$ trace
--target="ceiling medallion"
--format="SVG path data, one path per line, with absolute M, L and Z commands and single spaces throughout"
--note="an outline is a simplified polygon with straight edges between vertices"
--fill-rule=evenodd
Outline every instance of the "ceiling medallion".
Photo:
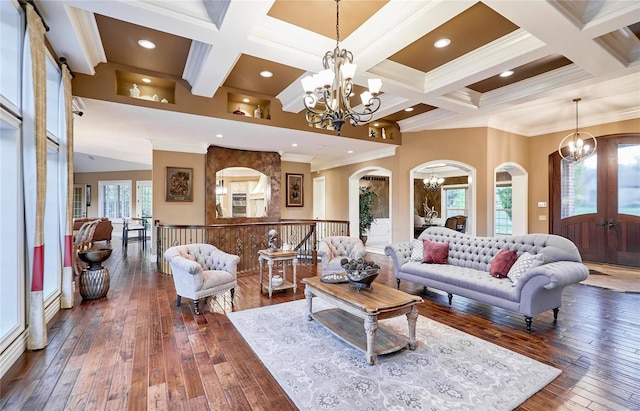
M 593 135 L 587 132 L 580 132 L 578 129 L 578 104 L 581 100 L 581 98 L 576 98 L 572 100 L 576 103 L 576 131 L 563 138 L 559 145 L 558 151 L 562 158 L 564 160 L 568 162 L 579 162 L 589 157 L 596 152 L 597 144 L 597 140 Z
M 378 97 L 382 83 L 380 79 L 368 79 L 369 90 L 360 95 L 364 109 L 360 112 L 356 111 L 351 107 L 349 99 L 352 93 L 353 83 L 353 77 L 356 71 L 356 66 L 353 62 L 353 55 L 349 50 L 339 48 L 339 0 L 336 0 L 336 48 L 332 51 L 328 51 L 323 58 L 323 70 L 312 76 L 307 76 L 301 80 L 305 93 L 303 99 L 306 110 L 306 119 L 310 125 L 318 125 L 323 128 L 336 129 L 339 136 L 343 125 L 347 120 L 353 127 L 370 121 L 375 113 L 380 107 L 381 103 Z

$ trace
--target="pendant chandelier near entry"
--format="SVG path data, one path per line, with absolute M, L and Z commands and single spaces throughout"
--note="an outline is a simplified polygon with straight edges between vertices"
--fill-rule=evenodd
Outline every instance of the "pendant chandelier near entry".
M 562 158 L 564 160 L 568 162 L 579 162 L 589 157 L 596 152 L 597 144 L 597 140 L 593 135 L 587 132 L 580 132 L 578 129 L 578 104 L 581 100 L 581 98 L 575 98 L 574 100 L 576 107 L 576 128 L 574 132 L 564 137 L 560 143 L 558 151 Z
M 339 136 L 343 125 L 347 120 L 351 125 L 356 126 L 370 121 L 375 113 L 380 107 L 381 102 L 378 96 L 382 83 L 380 79 L 368 79 L 369 90 L 364 92 L 360 95 L 363 107 L 363 111 L 357 112 L 350 104 L 353 87 L 353 80 L 356 70 L 356 66 L 353 62 L 353 55 L 349 50 L 339 48 L 339 0 L 336 0 L 336 48 L 332 51 L 327 51 L 323 59 L 323 70 L 312 76 L 307 76 L 301 80 L 305 93 L 303 100 L 306 110 L 306 119 L 310 125 L 318 125 L 323 128 L 336 129 Z
M 426 190 L 435 191 L 439 191 L 442 186 L 444 182 L 444 178 L 440 177 L 437 177 L 435 174 L 430 177 L 423 180 L 424 185 Z

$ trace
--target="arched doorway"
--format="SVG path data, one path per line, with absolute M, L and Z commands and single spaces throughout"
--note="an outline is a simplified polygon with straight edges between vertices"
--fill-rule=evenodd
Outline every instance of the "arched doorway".
M 468 164 L 452 160 L 434 160 L 418 165 L 410 170 L 409 175 L 410 200 L 408 206 L 410 238 L 414 238 L 418 232 L 415 227 L 417 222 L 416 215 L 424 217 L 424 206 L 423 199 L 427 200 L 429 196 L 425 191 L 423 180 L 434 176 L 444 179 L 442 186 L 433 201 L 426 201 L 429 208 L 434 207 L 437 211 L 442 223 L 452 214 L 463 214 L 467 216 L 466 233 L 476 235 L 477 216 L 476 183 L 476 169 Z
M 494 197 L 492 212 L 493 210 L 493 235 L 523 235 L 528 233 L 528 174 L 522 166 L 516 163 L 509 162 L 498 165 L 494 171 Z
M 561 160 L 560 155 L 556 152 L 549 156 L 550 167 L 552 171 L 550 185 L 550 232 L 570 239 L 575 243 L 585 261 L 608 263 L 640 267 L 640 134 L 634 133 L 598 137 L 597 153 L 583 161 L 575 163 L 568 163 Z
M 359 190 L 361 185 L 368 185 L 373 187 L 375 192 L 378 194 L 376 211 L 374 211 L 374 216 L 376 220 L 372 225 L 369 231 L 366 247 L 369 252 L 384 254 L 384 247 L 391 243 L 392 223 L 392 206 L 391 202 L 392 182 L 392 173 L 387 169 L 379 167 L 366 167 L 353 173 L 349 178 L 349 210 L 350 232 L 352 237 L 359 237 Z

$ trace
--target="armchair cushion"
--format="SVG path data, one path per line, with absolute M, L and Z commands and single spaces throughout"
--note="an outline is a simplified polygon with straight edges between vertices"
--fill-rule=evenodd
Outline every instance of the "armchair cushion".
M 343 236 L 333 236 L 324 238 L 319 242 L 318 249 L 318 255 L 321 259 L 322 276 L 331 274 L 345 272 L 340 265 L 342 258 L 356 259 L 366 256 L 366 249 L 363 242 L 358 238 Z

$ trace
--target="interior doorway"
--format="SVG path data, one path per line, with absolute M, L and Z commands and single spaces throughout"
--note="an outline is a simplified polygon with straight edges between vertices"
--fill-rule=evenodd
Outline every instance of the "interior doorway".
M 349 208 L 350 236 L 359 238 L 359 194 L 361 185 L 368 185 L 374 187 L 374 191 L 377 191 L 378 196 L 376 200 L 378 211 L 374 211 L 375 220 L 368 232 L 368 238 L 366 244 L 367 251 L 379 254 L 384 254 L 384 247 L 391 243 L 392 225 L 392 206 L 391 202 L 392 184 L 392 174 L 389 170 L 378 167 L 367 167 L 353 173 L 349 178 Z
M 523 235 L 528 233 L 528 174 L 522 166 L 516 163 L 509 162 L 498 165 L 494 172 L 493 235 Z
M 313 218 L 317 220 L 324 220 L 326 216 L 326 205 L 325 201 L 326 197 L 325 187 L 326 179 L 324 176 L 313 178 Z
M 557 152 L 550 155 L 550 164 L 552 171 L 549 196 L 550 200 L 550 232 L 570 239 L 575 243 L 585 261 L 634 266 L 640 268 L 640 134 L 624 134 L 599 137 L 596 153 L 583 161 L 572 163 L 563 162 Z

